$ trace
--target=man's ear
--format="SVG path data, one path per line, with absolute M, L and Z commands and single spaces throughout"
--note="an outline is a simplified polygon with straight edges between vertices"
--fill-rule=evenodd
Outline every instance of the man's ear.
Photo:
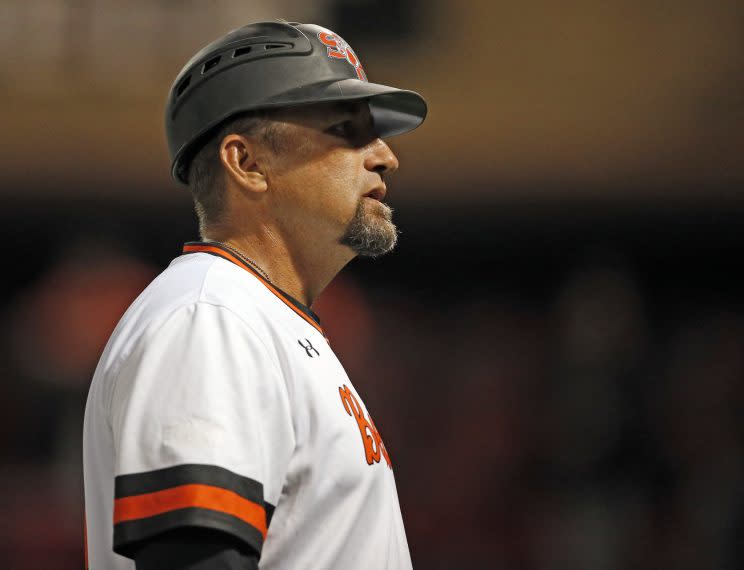
M 268 188 L 266 178 L 257 161 L 258 144 L 252 138 L 237 134 L 229 134 L 222 141 L 220 147 L 220 159 L 228 177 L 241 187 L 252 192 L 265 192 Z

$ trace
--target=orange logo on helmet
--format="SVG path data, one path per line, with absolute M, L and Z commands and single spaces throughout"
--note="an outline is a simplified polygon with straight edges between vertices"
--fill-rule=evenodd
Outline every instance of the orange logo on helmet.
M 318 35 L 319 40 L 327 47 L 327 54 L 329 58 L 346 59 L 348 63 L 354 67 L 357 76 L 360 80 L 367 81 L 366 75 L 360 61 L 351 47 L 339 36 L 335 34 L 327 32 L 320 32 Z

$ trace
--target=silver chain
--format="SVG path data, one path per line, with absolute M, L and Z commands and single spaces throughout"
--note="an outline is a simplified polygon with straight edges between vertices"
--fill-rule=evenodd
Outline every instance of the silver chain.
M 234 253 L 237 257 L 255 269 L 258 273 L 262 275 L 267 282 L 273 284 L 266 271 L 262 269 L 259 265 L 243 252 L 237 248 L 225 242 L 217 241 L 213 241 L 212 243 L 218 244 Z

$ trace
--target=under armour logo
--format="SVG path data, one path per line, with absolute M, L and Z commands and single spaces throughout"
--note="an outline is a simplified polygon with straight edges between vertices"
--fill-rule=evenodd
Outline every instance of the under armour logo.
M 313 358 L 313 353 L 312 355 L 311 351 L 315 351 L 315 355 L 319 356 L 319 352 L 318 351 L 311 343 L 306 337 L 305 340 L 307 344 L 303 344 L 298 338 L 298 344 L 303 348 L 304 348 L 307 353 L 309 357 Z

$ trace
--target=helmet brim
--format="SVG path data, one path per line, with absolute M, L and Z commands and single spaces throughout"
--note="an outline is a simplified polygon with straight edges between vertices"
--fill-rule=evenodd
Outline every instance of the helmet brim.
M 321 103 L 366 100 L 368 101 L 376 132 L 382 138 L 390 137 L 408 132 L 418 127 L 427 116 L 427 106 L 423 97 L 414 91 L 404 90 L 380 84 L 350 78 L 343 80 L 304 86 L 278 95 L 269 107 L 288 107 Z

